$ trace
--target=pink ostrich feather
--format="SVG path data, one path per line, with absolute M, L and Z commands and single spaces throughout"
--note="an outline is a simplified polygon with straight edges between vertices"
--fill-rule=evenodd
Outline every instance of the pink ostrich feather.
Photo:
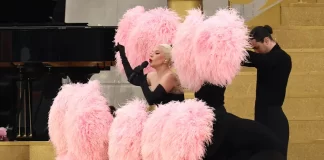
M 86 84 L 79 88 L 70 99 L 71 100 L 69 104 L 64 123 L 65 126 L 66 136 L 70 138 L 67 139 L 68 151 L 68 156 L 78 160 L 108 160 L 107 152 L 108 148 L 108 134 L 113 118 L 112 114 L 110 112 L 109 106 L 106 98 L 102 95 L 100 82 L 96 80 L 94 81 L 90 81 Z
M 169 117 L 166 121 L 162 132 L 160 150 L 163 154 L 162 153 L 163 160 L 200 160 L 204 157 L 206 150 L 206 144 L 210 144 L 212 136 L 213 128 L 213 124 L 215 120 L 215 115 L 212 108 L 208 106 L 202 101 L 198 101 L 195 99 L 191 99 L 183 102 L 177 106 Z
M 72 156 L 69 154 L 64 154 L 66 155 L 61 155 L 57 157 L 56 156 L 56 160 L 79 160 L 73 156 Z
M 142 156 L 142 160 L 162 160 L 162 156 L 163 152 L 160 151 L 160 145 L 163 140 L 161 137 L 165 122 L 169 119 L 170 114 L 173 112 L 174 108 L 181 104 L 180 102 L 172 101 L 174 102 L 169 102 L 168 105 L 162 105 L 160 106 L 149 115 L 149 117 L 145 123 L 144 128 L 142 135 L 142 151 L 141 149 Z
M 7 135 L 7 129 L 3 127 L 0 127 L 0 137 L 6 137 Z
M 50 140 L 54 147 L 56 151 L 56 155 L 59 157 L 64 155 L 67 154 L 67 145 L 65 132 L 63 124 L 64 122 L 65 113 L 67 112 L 68 106 L 68 102 L 75 92 L 77 88 L 81 86 L 81 84 L 65 84 L 67 85 L 63 85 L 55 98 L 49 112 L 48 121 L 48 125 Z
M 131 30 L 135 27 L 138 22 L 138 18 L 145 13 L 145 8 L 142 6 L 137 6 L 133 8 L 126 11 L 122 18 L 120 20 L 118 24 L 118 29 L 117 27 L 116 33 L 114 39 L 115 44 L 117 45 L 117 43 L 121 44 L 122 45 L 127 46 L 127 42 L 131 42 L 129 41 L 128 41 Z M 116 60 L 116 66 L 118 69 L 120 73 L 125 74 L 124 69 L 122 65 L 121 60 L 119 53 L 118 51 L 115 56 Z
M 0 140 L 3 141 L 9 141 L 8 137 L 7 136 L 7 129 L 3 127 L 0 127 Z
M 128 59 L 132 67 L 139 65 L 144 61 L 147 61 L 154 48 L 160 44 L 171 44 L 175 34 L 177 27 L 180 23 L 181 18 L 177 14 L 177 13 L 166 8 L 159 7 L 154 9 L 153 9 L 146 12 L 141 16 L 137 19 L 138 23 L 129 36 L 129 42 L 125 47 L 127 54 Z M 144 73 L 147 73 L 154 70 L 149 66 L 144 71 Z
M 145 13 L 145 8 L 142 6 L 137 6 L 135 7 L 130 9 L 126 11 L 122 18 L 119 21 L 117 30 L 114 38 L 115 44 L 120 43 L 121 45 L 125 45 L 127 44 L 130 31 L 135 27 L 138 22 L 137 21 L 138 18 L 144 13 Z
M 186 16 L 184 22 L 179 25 L 173 41 L 172 58 L 174 62 L 173 65 L 179 77 L 182 86 L 189 89 L 193 91 L 198 91 L 204 82 L 198 74 L 195 64 L 195 58 L 193 54 L 193 47 L 194 33 L 200 26 L 204 20 L 205 17 L 200 9 L 193 9 L 188 11 L 188 15 Z
M 198 75 L 206 81 L 219 86 L 224 86 L 229 85 L 240 70 L 241 66 L 241 62 L 245 60 L 247 55 L 246 48 L 250 47 L 248 41 L 249 40 L 248 29 L 244 22 L 244 20 L 238 13 L 235 9 L 219 9 L 215 15 L 211 17 L 204 21 L 202 25 L 197 29 L 194 40 L 194 47 L 195 59 L 196 67 L 198 71 Z
M 148 115 L 146 111 L 147 105 L 144 100 L 135 99 L 135 100 L 130 101 L 124 106 L 116 111 L 116 115 L 109 132 L 109 147 L 108 154 L 110 160 L 142 160 L 141 153 L 141 138 L 144 125 Z

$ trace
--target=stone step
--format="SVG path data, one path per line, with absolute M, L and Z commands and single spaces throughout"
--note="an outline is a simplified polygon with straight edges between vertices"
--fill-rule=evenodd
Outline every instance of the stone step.
M 283 107 L 283 109 L 286 114 L 286 115 L 289 120 L 324 120 L 324 98 L 286 98 Z M 225 105 L 228 111 L 237 115 L 244 118 L 253 119 L 254 117 L 254 110 L 255 98 L 229 98 L 225 97 Z
M 297 143 L 304 142 L 308 142 L 313 140 L 324 139 L 324 110 L 323 106 L 324 98 L 287 98 L 283 108 L 289 121 L 290 127 L 290 142 Z M 250 119 L 254 119 L 254 98 L 226 98 L 225 103 L 226 108 L 228 112 L 232 113 L 240 117 Z M 193 98 L 192 94 L 190 98 Z
M 317 1 L 319 0 L 282 0 L 281 4 L 285 4 L 283 5 L 294 3 L 319 3 Z
M 324 77 L 324 72 L 313 72 L 301 73 L 291 73 L 288 84 L 286 92 L 286 98 L 324 98 L 324 85 L 323 81 Z M 227 87 L 226 92 L 226 98 L 254 98 L 256 89 L 256 72 L 242 72 L 233 80 L 232 84 Z M 193 93 L 187 90 L 185 94 L 187 98 L 193 98 Z
M 291 26 L 289 25 L 296 26 L 294 25 L 301 26 L 323 26 L 324 24 L 324 4 L 318 3 L 290 3 L 292 4 L 283 5 L 282 3 L 281 8 L 281 24 L 284 25 Z
M 281 47 L 288 49 L 309 48 L 324 48 L 324 26 L 284 26 L 282 27 L 276 28 L 275 27 L 273 36 L 275 40 L 279 43 Z
M 287 99 L 288 97 L 301 98 L 309 98 L 324 97 L 324 85 L 323 81 L 324 77 L 324 74 L 320 72 L 321 73 L 314 72 L 310 72 L 307 74 L 291 73 L 288 84 L 286 95 Z M 242 72 L 244 73 L 240 73 L 240 75 L 236 77 L 231 85 L 229 85 L 226 91 L 226 95 L 228 98 L 233 97 L 238 98 L 238 97 L 242 98 L 255 97 L 256 79 L 256 73 L 254 72 L 247 73 Z
M 19 141 L 15 141 L 17 142 L 0 142 L 0 150 L 1 160 L 51 160 L 55 160 L 55 152 L 50 142 L 46 141 L 23 141 L 25 142 Z
M 315 140 L 323 140 L 324 138 L 324 120 L 314 121 L 299 121 L 291 120 L 290 122 L 289 120 L 290 136 L 290 142 L 293 143 L 304 143 Z
M 0 142 L 0 151 L 1 159 L 8 160 L 54 160 L 55 158 L 54 150 L 50 142 L 44 142 Z M 324 148 L 324 140 L 318 140 L 305 143 L 290 143 L 288 153 L 288 160 L 324 160 L 324 154 L 323 152 Z
M 320 71 L 324 71 L 324 49 L 283 49 L 291 56 L 292 60 L 292 64 L 293 68 L 292 67 L 292 72 L 301 72 Z M 255 68 L 251 67 L 243 67 L 241 71 L 242 72 L 255 72 L 256 70 Z
M 288 160 L 323 160 L 324 158 L 324 151 L 323 153 L 324 147 L 324 141 L 322 140 L 318 141 L 314 141 L 310 143 L 293 143 L 289 144 L 288 156 Z
M 324 71 L 324 48 L 322 49 L 285 49 L 286 52 L 291 55 L 292 61 L 292 66 L 293 64 L 292 72 L 298 72 L 317 71 Z
M 308 142 L 312 140 L 324 139 L 324 110 L 323 106 L 324 98 L 286 98 L 283 108 L 286 115 L 289 120 L 290 126 L 290 142 Z M 225 104 L 227 111 L 232 113 L 240 117 L 250 119 L 254 119 L 254 98 L 226 98 Z M 194 98 L 193 97 L 192 93 L 190 98 Z

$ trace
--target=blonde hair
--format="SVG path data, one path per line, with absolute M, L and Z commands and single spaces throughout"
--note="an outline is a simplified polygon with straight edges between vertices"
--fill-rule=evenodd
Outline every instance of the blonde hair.
M 183 93 L 184 88 L 181 86 L 180 81 L 177 74 L 176 75 L 176 70 L 173 68 L 172 63 L 173 65 L 172 56 L 172 46 L 168 44 L 160 44 L 159 46 L 162 51 L 165 55 L 165 57 L 168 62 L 168 64 L 171 70 L 174 74 L 177 79 L 177 80 L 179 83 L 177 87 L 171 92 L 175 93 Z
M 172 55 L 171 51 L 172 53 L 172 49 L 171 45 L 167 44 L 161 44 L 160 43 L 159 48 L 162 49 L 163 54 L 164 52 L 165 57 L 168 62 L 168 63 L 170 66 L 171 67 L 173 62 L 172 61 Z

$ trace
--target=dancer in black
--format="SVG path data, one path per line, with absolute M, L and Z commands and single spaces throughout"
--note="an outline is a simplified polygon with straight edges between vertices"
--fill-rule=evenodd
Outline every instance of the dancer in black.
M 132 78 L 130 79 L 131 75 L 135 72 L 136 68 L 133 70 L 126 56 L 125 49 L 123 45 L 118 45 L 117 50 L 119 51 L 123 66 L 127 77 L 129 82 L 134 85 L 140 86 L 147 101 L 149 105 L 165 104 L 171 101 L 184 101 L 184 96 L 183 91 L 177 78 L 175 74 L 169 68 L 169 64 L 171 64 L 171 55 L 169 55 L 172 49 L 167 47 L 169 46 L 163 45 L 158 46 L 154 53 L 152 53 L 150 60 L 151 66 L 156 69 L 157 72 L 152 72 L 148 74 L 144 75 L 142 71 Z M 162 76 L 159 76 L 159 71 L 163 72 Z M 155 89 L 151 89 L 150 86 L 156 86 Z M 158 62 L 162 59 L 162 63 Z
M 245 66 L 251 67 L 255 67 L 257 70 L 257 84 L 256 89 L 255 112 L 255 121 L 259 122 L 271 129 L 283 142 L 285 146 L 286 150 L 285 155 L 287 154 L 289 137 L 289 125 L 288 120 L 282 109 L 286 93 L 286 89 L 289 76 L 291 71 L 292 65 L 291 57 L 284 51 L 280 47 L 273 39 L 271 35 L 272 33 L 272 28 L 267 25 L 265 26 L 258 26 L 251 30 L 250 35 L 252 37 L 250 41 L 252 46 L 255 52 L 249 51 L 249 63 L 244 63 Z
M 283 155 L 285 153 L 285 149 L 281 141 L 277 137 L 270 129 L 259 123 L 252 120 L 244 119 L 230 113 L 226 112 L 224 105 L 224 98 L 225 88 L 221 87 L 211 84 L 205 84 L 199 91 L 195 93 L 195 97 L 206 102 L 208 106 L 215 108 L 216 120 L 213 127 L 213 137 L 212 144 L 207 147 L 207 151 L 204 160 L 263 160 L 267 159 L 272 160 L 283 160 L 285 159 Z

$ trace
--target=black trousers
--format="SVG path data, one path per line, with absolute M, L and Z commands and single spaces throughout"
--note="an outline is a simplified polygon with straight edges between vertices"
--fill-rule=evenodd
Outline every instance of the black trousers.
M 267 160 L 266 157 L 269 157 L 269 160 L 282 160 L 270 157 L 280 157 L 284 157 L 284 160 L 286 156 L 284 155 L 286 150 L 281 141 L 272 130 L 256 121 L 241 118 L 229 113 L 216 113 L 216 121 L 213 127 L 213 133 L 212 144 L 207 146 L 207 152 L 204 160 L 254 160 L 258 159 L 263 160 Z
M 286 160 L 286 157 L 284 155 L 277 151 L 273 150 L 265 150 L 255 153 L 250 152 L 252 151 L 242 151 L 236 155 L 228 159 L 229 160 Z
M 266 126 L 274 132 L 283 143 L 286 151 L 284 156 L 287 156 L 289 139 L 289 123 L 287 118 L 283 111 L 281 106 L 256 106 L 255 109 L 255 121 L 256 121 Z
M 263 151 L 255 154 L 248 160 L 284 160 L 286 159 L 285 156 L 284 157 L 281 153 L 274 151 L 268 150 L 270 151 Z

